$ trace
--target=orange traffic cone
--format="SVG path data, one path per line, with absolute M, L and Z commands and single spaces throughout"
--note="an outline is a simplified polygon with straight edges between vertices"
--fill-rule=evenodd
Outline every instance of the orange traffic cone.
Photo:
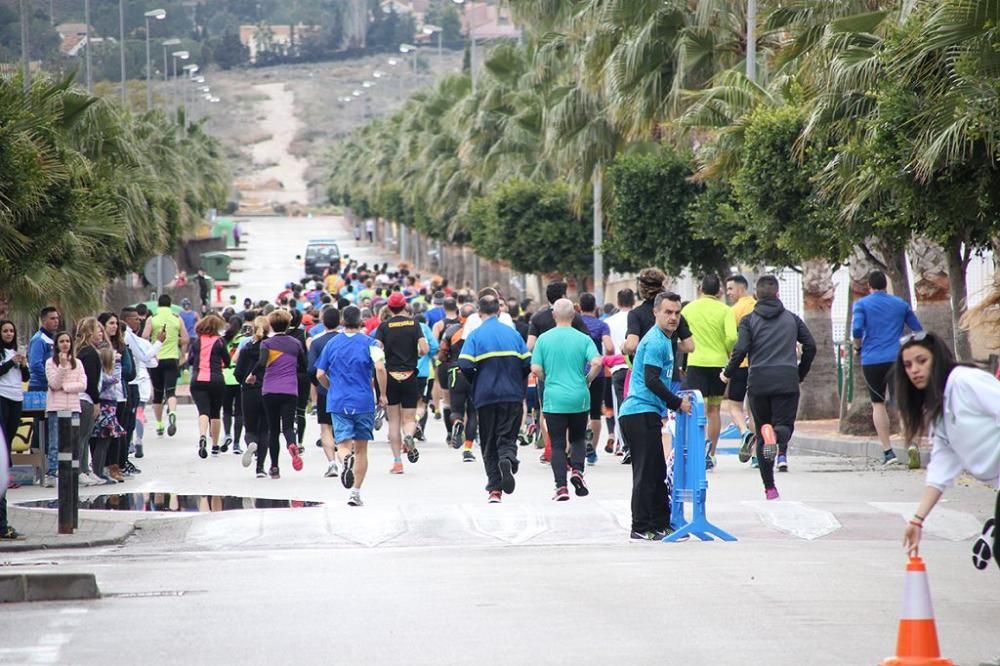
M 899 625 L 896 656 L 881 661 L 882 666 L 954 666 L 953 661 L 941 657 L 925 565 L 920 557 L 911 557 L 906 569 L 902 612 Z

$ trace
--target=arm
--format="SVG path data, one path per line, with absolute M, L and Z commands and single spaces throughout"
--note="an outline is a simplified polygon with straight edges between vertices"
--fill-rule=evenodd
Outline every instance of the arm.
M 914 515 L 905 528 L 903 543 L 904 548 L 910 556 L 918 555 L 919 544 L 922 534 L 923 523 L 942 495 L 942 491 L 932 486 L 926 486 L 922 498 Z
M 536 335 L 529 333 L 526 344 L 528 350 L 533 351 L 538 339 Z
M 640 341 L 639 335 L 631 333 L 627 335 L 622 348 L 623 355 L 632 357 L 634 355 Z
M 190 344 L 190 337 L 184 322 L 178 317 L 180 327 L 179 332 L 179 339 L 181 355 L 182 357 Z
M 680 410 L 690 414 L 690 403 L 686 398 L 682 399 L 678 396 L 670 391 L 668 387 L 661 381 L 660 376 L 662 368 L 657 366 L 646 364 L 643 369 L 643 376 L 646 387 L 656 396 L 665 401 L 669 409 L 676 411 Z
M 905 322 L 907 326 L 911 331 L 916 332 L 924 330 L 922 326 L 912 309 L 913 308 L 907 307 L 907 311 L 905 317 Z
M 28 351 L 30 372 L 36 376 L 45 375 L 45 344 L 41 337 L 33 337 L 30 342 Z
M 862 346 L 865 321 L 864 306 L 860 300 L 853 304 L 852 311 L 852 325 L 851 330 L 853 345 L 856 351 L 859 352 Z
M 603 352 L 606 356 L 614 353 L 614 344 L 611 337 L 609 333 L 607 333 L 602 336 Z
M 329 379 L 326 373 L 321 369 L 317 369 L 315 377 L 316 383 L 326 389 L 329 389 L 330 385 Z
M 304 347 L 300 345 L 299 352 L 297 355 L 297 373 L 303 374 L 307 372 L 307 366 L 306 351 Z
M 544 371 L 542 366 L 534 363 L 532 363 L 530 367 L 532 372 L 540 382 L 544 381 Z
M 223 368 L 231 367 L 231 359 L 225 343 L 220 337 L 216 342 L 217 354 L 220 359 Z
M 800 318 L 796 316 L 798 331 L 797 340 L 802 346 L 802 353 L 799 364 L 799 381 L 802 382 L 808 374 L 817 352 L 817 347 L 814 338 L 806 325 Z
M 470 335 L 463 345 L 462 350 L 457 363 L 459 368 L 471 384 L 474 381 L 478 370 L 476 358 L 478 351 L 476 342 L 478 336 Z
M 152 316 L 146 319 L 143 331 L 141 335 L 144 339 L 150 340 L 152 335 L 152 326 L 153 328 Z
M 78 362 L 76 370 L 70 369 L 64 378 L 62 390 L 71 394 L 77 394 L 86 390 L 87 384 L 87 377 L 82 365 Z
M 695 351 L 695 344 L 692 333 L 685 317 L 681 315 L 677 331 L 678 347 L 678 352 L 683 353 L 690 354 Z
M 725 344 L 728 349 L 732 350 L 738 338 L 737 323 L 734 316 L 730 316 L 725 318 L 724 322 Z
M 422 332 L 418 330 L 420 336 L 417 342 L 417 349 L 419 357 L 423 357 L 429 353 L 429 345 L 426 339 L 423 335 Z
M 732 350 L 729 361 L 723 372 L 724 377 L 728 379 L 741 364 L 746 357 L 752 344 L 752 332 L 749 324 L 751 315 L 748 315 L 742 319 L 738 328 L 738 334 L 737 341 Z
M 380 403 L 384 408 L 387 404 L 387 373 L 383 359 L 375 362 L 375 367 L 376 379 L 379 389 Z
M 49 388 L 56 390 L 62 389 L 65 372 L 53 362 L 45 362 L 45 373 Z M 0 375 L 4 374 L 3 366 L 0 366 Z M 54 359 L 49 360 L 53 361 Z
M 598 355 L 590 359 L 590 368 L 587 374 L 587 382 L 588 386 L 595 380 L 597 376 L 603 372 L 602 356 Z
M 269 354 L 268 348 L 265 347 L 265 343 L 263 341 L 261 344 L 257 363 L 252 372 L 262 379 L 266 371 Z

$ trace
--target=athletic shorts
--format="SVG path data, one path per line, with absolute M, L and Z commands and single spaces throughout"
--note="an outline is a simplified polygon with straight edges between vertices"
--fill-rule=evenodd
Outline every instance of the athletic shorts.
M 455 374 L 453 383 L 450 389 L 450 407 L 454 418 L 461 420 L 465 418 L 468 404 L 471 394 L 471 387 L 463 374 L 460 371 Z
M 605 377 L 600 373 L 589 386 L 590 399 L 589 418 L 594 421 L 603 417 L 603 404 L 605 388 Z
M 451 387 L 450 369 L 455 366 L 448 363 L 441 363 L 435 370 L 438 384 L 442 390 L 448 391 Z
M 352 414 L 343 414 L 335 413 L 331 415 L 335 442 L 341 443 L 353 440 L 369 441 L 373 439 L 374 421 L 374 412 L 369 412 Z
M 225 385 L 211 382 L 192 382 L 190 389 L 191 397 L 197 409 L 199 416 L 207 416 L 213 420 L 219 420 L 225 396 Z
M 421 393 L 417 375 L 415 371 L 410 377 L 405 380 L 401 381 L 396 380 L 390 373 L 387 378 L 387 402 L 389 406 L 400 405 L 405 409 L 415 409 L 419 401 Z
M 162 404 L 166 398 L 174 397 L 179 374 L 179 365 L 177 359 L 160 359 L 157 366 L 148 369 L 153 388 L 152 399 L 152 404 Z
M 876 364 L 862 365 L 862 370 L 872 403 L 885 403 L 887 400 L 889 383 L 892 377 L 893 362 Z
M 730 377 L 727 389 L 727 398 L 728 400 L 742 403 L 746 397 L 748 384 L 749 368 L 737 368 Z
M 418 392 L 419 400 L 427 401 L 427 397 L 428 377 L 417 377 Z
M 327 410 L 327 393 L 317 393 L 316 413 L 318 425 L 332 425 L 333 422 L 330 414 Z
M 699 390 L 708 404 L 719 404 L 726 391 L 726 384 L 719 378 L 723 368 L 715 367 L 708 367 L 688 366 L 685 384 L 685 388 L 689 390 Z
M 526 405 L 529 412 L 535 411 L 539 406 L 537 386 L 528 386 L 526 393 Z

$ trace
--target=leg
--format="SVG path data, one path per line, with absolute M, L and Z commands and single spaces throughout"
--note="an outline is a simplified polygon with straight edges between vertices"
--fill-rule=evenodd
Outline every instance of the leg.
M 402 410 L 399 404 L 390 405 L 386 408 L 389 431 L 389 442 L 393 457 L 394 462 L 401 462 L 402 436 L 401 432 L 402 422 Z
M 265 414 L 267 432 L 266 443 L 270 455 L 271 467 L 277 468 L 279 459 L 281 426 L 280 419 L 280 396 L 276 394 L 261 395 Z M 258 466 L 261 466 L 262 455 L 260 447 L 258 450 Z
M 498 405 L 488 405 L 478 410 L 478 421 L 480 429 L 480 446 L 487 479 L 486 491 L 501 490 L 501 474 L 499 468 L 499 459 L 496 427 L 499 416 Z
M 296 438 L 297 443 L 301 445 L 305 443 L 305 434 L 307 422 L 306 416 L 310 393 L 311 386 L 308 377 L 303 375 L 299 377 L 298 388 L 298 393 L 295 412 Z
M 282 431 L 284 435 L 286 447 L 297 444 L 296 433 L 296 415 L 297 397 L 290 395 L 282 395 L 280 398 L 279 407 L 281 426 Z
M 174 414 L 177 410 L 176 385 L 178 380 L 179 371 L 178 366 L 178 362 L 175 360 L 167 364 L 164 370 L 164 391 L 167 402 L 167 410 L 168 414 Z
M 570 463 L 573 470 L 582 474 L 584 470 L 586 451 L 586 431 L 588 419 L 588 412 L 579 412 L 581 413 L 567 415 L 567 423 L 568 437 L 570 449 Z
M 227 440 L 231 438 L 234 407 L 236 396 L 235 392 L 230 389 L 237 388 L 226 385 L 225 390 L 225 395 L 222 410 L 222 423 L 225 436 Z
M 158 435 L 162 435 L 163 423 L 164 382 L 163 369 L 158 366 L 148 369 L 153 390 L 151 404 L 153 405 L 154 413 Z
M 670 500 L 666 492 L 666 465 L 662 450 L 659 415 L 652 413 L 644 413 L 625 416 L 619 419 L 620 430 L 632 457 L 632 470 L 633 484 L 631 502 L 633 532 L 644 533 L 669 528 L 670 514 Z
M 799 399 L 799 393 L 783 394 L 772 397 L 772 422 L 778 442 L 780 454 L 786 454 L 789 442 L 793 434 Z
M 514 473 L 518 470 L 517 449 L 517 437 L 523 413 L 523 403 L 503 403 L 498 411 L 498 416 L 494 424 L 495 438 L 498 456 L 502 460 L 510 460 Z
M 80 452 L 80 467 L 81 473 L 86 473 L 89 466 L 90 457 L 89 444 L 91 432 L 95 421 L 94 410 L 94 406 L 90 403 L 85 401 L 81 401 L 80 427 L 79 430 L 80 439 L 78 445 Z
M 353 451 L 355 456 L 354 471 L 354 480 L 353 489 L 358 490 L 361 488 L 368 469 L 368 440 L 353 440 Z
M 885 404 L 887 398 L 889 378 L 892 367 L 891 363 L 868 364 L 861 367 L 873 408 L 873 423 L 884 452 L 891 451 L 890 435 L 891 431 L 890 419 Z
M 770 424 L 773 418 L 771 400 L 772 396 L 760 396 L 750 392 L 749 397 L 751 410 L 757 431 L 756 452 L 761 477 L 765 490 L 775 489 L 774 476 L 774 460 L 769 460 L 764 457 L 763 452 L 764 441 L 760 430 L 763 425 Z
M 883 451 L 891 450 L 890 435 L 891 430 L 890 419 L 884 402 L 873 402 L 873 420 L 879 441 L 882 447 Z
M 567 433 L 569 426 L 569 416 L 565 414 L 556 414 L 544 412 L 543 416 L 551 439 L 551 464 L 556 488 L 567 487 L 567 469 L 566 451 Z
M 706 400 L 706 413 L 707 417 L 706 430 L 706 438 L 710 443 L 710 449 L 709 453 L 714 456 L 715 454 L 721 429 L 721 414 L 720 409 L 721 405 L 718 398 L 710 398 Z
M 243 436 L 244 426 L 244 419 L 242 405 L 242 399 L 241 390 L 239 386 L 232 387 L 234 396 L 234 406 L 233 408 L 234 422 L 233 438 L 235 443 L 239 444 Z
M 466 399 L 466 415 L 465 442 L 464 449 L 471 450 L 479 432 L 478 414 L 472 402 L 472 395 L 470 389 Z

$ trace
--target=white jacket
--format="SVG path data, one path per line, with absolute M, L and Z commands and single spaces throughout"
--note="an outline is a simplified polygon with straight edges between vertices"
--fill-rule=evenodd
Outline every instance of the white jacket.
M 958 366 L 951 372 L 945 387 L 943 415 L 932 425 L 931 436 L 933 447 L 927 473 L 927 485 L 943 490 L 953 484 L 955 479 L 964 471 L 994 487 L 1000 487 L 1000 382 L 989 374 L 974 368 Z
M 163 344 L 158 340 L 152 343 L 136 334 L 131 329 L 127 329 L 126 338 L 126 343 L 132 352 L 136 367 L 136 378 L 130 383 L 139 386 L 140 400 L 147 403 L 151 396 L 152 387 L 148 371 L 148 367 L 155 367 L 159 364 L 157 355 Z

